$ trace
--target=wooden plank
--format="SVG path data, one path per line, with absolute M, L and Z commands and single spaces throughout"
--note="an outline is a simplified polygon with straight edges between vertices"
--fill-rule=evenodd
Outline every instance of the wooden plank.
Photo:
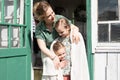
M 99 53 L 101 54 L 97 53 L 94 55 L 94 80 L 107 80 L 105 79 L 106 71 L 106 54 L 104 53 Z
M 119 80 L 117 79 L 118 73 L 117 75 L 118 71 L 118 68 L 117 70 L 118 66 L 118 54 L 112 53 L 114 54 L 109 53 L 111 54 L 108 54 L 108 58 L 107 69 L 107 80 Z
M 120 54 L 118 54 L 118 78 L 117 76 L 118 80 L 120 80 L 120 75 L 119 77 L 120 73 Z
M 27 72 L 26 74 L 27 71 L 27 67 L 29 67 L 25 65 L 27 65 L 27 57 L 25 56 L 17 56 L 13 57 L 5 58 L 0 58 L 0 80 L 27 80 Z

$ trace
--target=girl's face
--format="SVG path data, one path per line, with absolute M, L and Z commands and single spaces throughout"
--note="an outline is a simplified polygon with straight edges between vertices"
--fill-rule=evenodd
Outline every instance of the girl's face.
M 63 60 L 66 55 L 66 52 L 65 47 L 60 48 L 57 52 L 56 52 L 60 60 Z
M 61 25 L 62 26 L 58 26 L 56 29 L 57 33 L 58 31 L 59 36 L 63 37 L 64 38 L 68 36 L 69 36 L 70 32 L 70 30 L 69 26 L 65 26 Z
M 51 7 L 49 7 L 45 14 L 45 18 L 44 19 L 47 24 L 50 24 L 54 22 L 55 18 L 55 14 Z

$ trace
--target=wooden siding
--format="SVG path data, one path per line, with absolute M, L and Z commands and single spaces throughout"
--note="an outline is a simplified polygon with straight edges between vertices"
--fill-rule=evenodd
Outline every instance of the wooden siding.
M 94 80 L 120 80 L 120 75 L 119 77 L 120 73 L 120 54 L 118 53 L 109 53 L 105 52 L 103 53 L 95 53 L 94 56 Z

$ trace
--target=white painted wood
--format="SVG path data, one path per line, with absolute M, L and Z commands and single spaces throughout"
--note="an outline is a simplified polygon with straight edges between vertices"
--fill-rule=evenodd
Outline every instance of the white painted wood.
M 116 44 L 116 46 L 112 46 L 113 45 L 109 46 L 111 45 L 105 46 L 104 44 L 101 46 L 97 46 L 95 50 L 95 52 L 102 52 L 100 53 L 106 52 L 111 53 L 120 52 L 120 44 L 119 44 L 115 43 L 114 45 Z M 106 42 L 106 44 L 107 44 L 107 43 Z
M 106 54 L 102 53 L 98 54 L 100 53 L 96 53 L 95 55 L 94 53 L 94 80 L 107 80 L 105 79 L 106 71 Z
M 92 32 L 91 30 L 92 34 L 92 53 L 95 53 L 95 49 L 97 44 L 97 25 L 98 27 L 97 22 L 97 12 L 98 14 L 97 9 L 97 0 L 91 0 L 91 28 Z
M 94 56 L 94 80 L 120 80 L 120 52 L 118 53 L 111 53 L 105 52 L 107 53 L 95 53 Z
M 119 80 L 117 79 L 118 73 L 117 75 L 118 71 L 118 68 L 117 70 L 118 66 L 118 54 L 112 53 L 114 54 L 108 54 L 108 58 L 107 69 L 107 80 Z
M 120 80 L 120 54 L 118 54 L 118 69 L 117 67 L 118 71 L 118 77 L 117 75 L 118 80 Z
M 120 0 L 118 0 L 118 9 L 119 21 L 120 19 Z

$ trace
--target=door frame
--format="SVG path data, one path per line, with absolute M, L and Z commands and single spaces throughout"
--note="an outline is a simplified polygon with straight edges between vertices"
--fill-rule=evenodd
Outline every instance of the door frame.
M 91 0 L 86 0 L 86 7 L 87 13 L 86 11 L 87 19 L 87 29 L 86 27 L 87 31 L 87 48 L 88 62 L 90 75 L 90 80 L 94 80 L 94 71 L 93 64 L 94 64 L 93 62 L 94 58 L 93 60 L 92 47 L 92 35 L 91 26 L 92 28 L 91 21 L 92 23 L 91 14 L 91 9 L 92 11 L 91 7 L 92 9 L 91 4 L 92 3 Z

